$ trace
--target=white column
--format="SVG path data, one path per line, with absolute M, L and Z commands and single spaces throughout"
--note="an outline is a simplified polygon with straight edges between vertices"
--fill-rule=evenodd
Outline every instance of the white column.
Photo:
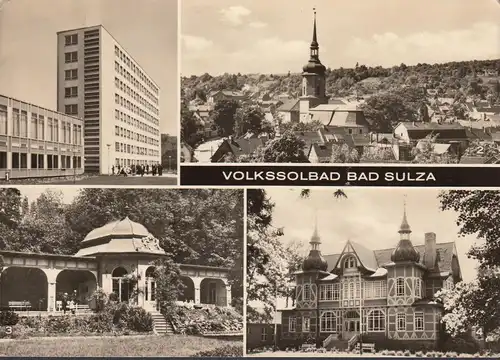
M 229 307 L 231 306 L 232 298 L 231 289 L 231 285 L 230 287 L 229 283 L 226 283 L 226 306 Z
M 47 279 L 48 288 L 47 297 L 47 311 L 50 312 L 54 312 L 56 309 L 56 285 L 57 275 L 59 274 L 60 270 L 56 269 L 42 269 L 46 275 Z
M 203 278 L 196 277 L 192 277 L 191 280 L 193 281 L 194 287 L 194 292 L 195 300 L 194 298 L 195 304 L 200 304 L 201 302 L 201 280 L 202 282 Z

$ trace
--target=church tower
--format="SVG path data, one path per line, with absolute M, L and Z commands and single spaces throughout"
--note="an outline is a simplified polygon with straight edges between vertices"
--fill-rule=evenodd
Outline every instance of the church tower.
M 307 122 L 310 120 L 309 115 L 309 110 L 320 104 L 324 104 L 328 103 L 328 98 L 326 95 L 326 67 L 321 62 L 319 58 L 319 44 L 317 40 L 316 17 L 316 11 L 314 8 L 314 17 L 312 41 L 310 47 L 310 58 L 308 63 L 303 67 L 302 78 L 302 86 L 299 106 L 300 110 L 300 122 Z

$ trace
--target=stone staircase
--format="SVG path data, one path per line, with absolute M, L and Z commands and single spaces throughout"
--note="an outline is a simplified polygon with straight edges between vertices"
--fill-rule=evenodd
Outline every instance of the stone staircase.
M 173 334 L 174 332 L 172 325 L 168 322 L 166 321 L 164 317 L 160 312 L 156 311 L 150 311 L 151 314 L 153 319 L 153 330 L 155 334 L 160 335 L 166 335 Z
M 328 350 L 333 349 L 342 350 L 342 351 L 347 349 L 348 347 L 348 340 L 341 340 L 337 334 L 331 334 L 328 338 L 323 341 L 323 347 Z

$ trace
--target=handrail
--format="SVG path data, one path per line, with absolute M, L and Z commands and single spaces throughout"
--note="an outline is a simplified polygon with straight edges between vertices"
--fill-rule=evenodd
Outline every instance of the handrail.
M 351 350 L 359 341 L 359 334 L 354 334 L 348 341 L 348 349 Z
M 333 340 L 337 340 L 338 338 L 338 334 L 330 334 L 323 342 L 323 348 L 327 348 L 327 347 Z

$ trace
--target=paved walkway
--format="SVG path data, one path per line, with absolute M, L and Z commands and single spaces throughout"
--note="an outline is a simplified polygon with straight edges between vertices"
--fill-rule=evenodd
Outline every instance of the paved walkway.
M 84 177 L 76 180 L 67 178 L 63 180 L 57 179 L 44 183 L 67 185 L 71 184 L 86 185 L 107 185 L 111 186 L 118 185 L 177 185 L 177 174 L 164 174 L 162 177 L 149 175 L 141 176 L 127 176 L 127 177 L 115 175 L 113 176 L 105 175 Z M 16 184 L 22 184 L 20 181 Z

